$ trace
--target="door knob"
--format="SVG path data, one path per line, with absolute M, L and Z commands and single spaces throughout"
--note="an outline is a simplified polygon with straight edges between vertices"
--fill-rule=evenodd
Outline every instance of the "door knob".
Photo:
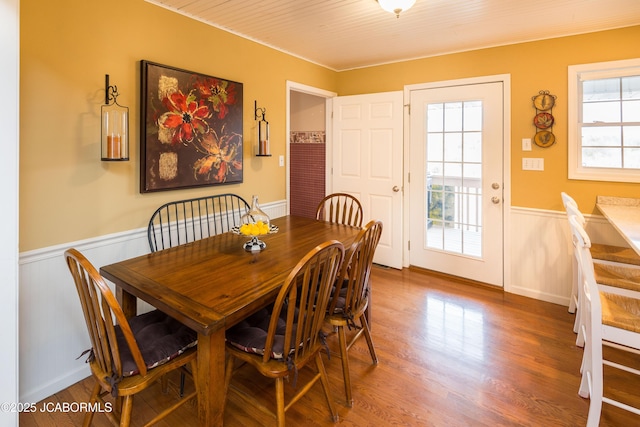
M 492 188 L 495 189 L 499 189 L 500 187 L 499 183 L 492 183 Z
M 393 186 L 392 190 L 395 192 L 399 192 L 400 190 L 401 189 L 397 186 Z
M 500 202 L 500 198 L 496 196 L 494 196 L 491 198 L 491 202 L 494 204 L 499 204 Z

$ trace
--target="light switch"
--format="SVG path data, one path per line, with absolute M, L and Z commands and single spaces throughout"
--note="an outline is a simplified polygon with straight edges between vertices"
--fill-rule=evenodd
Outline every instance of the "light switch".
M 284 160 L 284 156 L 282 155 L 280 155 L 279 158 L 279 166 L 282 167 L 283 167 L 285 162 Z
M 522 170 L 528 170 L 543 171 L 544 169 L 544 159 L 542 158 L 522 158 Z
M 532 151 L 531 138 L 523 138 L 522 141 L 522 150 L 525 151 Z

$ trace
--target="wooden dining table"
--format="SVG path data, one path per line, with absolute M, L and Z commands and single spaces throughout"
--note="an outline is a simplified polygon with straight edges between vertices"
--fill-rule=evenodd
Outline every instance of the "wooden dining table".
M 597 196 L 596 206 L 609 222 L 620 234 L 633 249 L 640 255 L 640 199 L 636 198 L 630 198 L 603 196 Z
M 286 216 L 270 221 L 279 227 L 279 232 L 260 237 L 267 245 L 264 250 L 256 252 L 246 251 L 242 245 L 249 239 L 230 232 L 105 266 L 100 269 L 101 275 L 116 285 L 116 295 L 127 317 L 135 316 L 138 297 L 195 330 L 198 335 L 197 369 L 195 377 L 198 399 L 199 426 L 222 426 L 226 395 L 224 388 L 225 346 L 225 330 L 274 301 L 286 276 L 306 253 L 322 242 L 334 239 L 340 241 L 347 250 L 360 230 L 357 228 L 293 216 Z

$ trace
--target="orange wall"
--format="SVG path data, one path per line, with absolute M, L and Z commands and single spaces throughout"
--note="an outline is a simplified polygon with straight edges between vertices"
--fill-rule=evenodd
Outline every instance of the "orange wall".
M 21 0 L 20 125 L 20 252 L 62 243 L 145 227 L 152 212 L 165 201 L 232 191 L 250 201 L 252 193 L 259 195 L 261 203 L 285 199 L 285 167 L 278 167 L 278 156 L 286 153 L 285 117 L 287 80 L 310 86 L 335 90 L 337 76 L 335 72 L 274 50 L 169 11 L 141 0 L 112 0 L 105 2 L 74 0 L 45 1 L 37 0 Z M 244 83 L 244 184 L 144 194 L 139 193 L 139 171 L 140 63 L 142 59 Z M 108 74 L 120 93 L 118 102 L 130 108 L 130 162 L 100 162 L 100 108 L 104 100 L 104 74 Z M 255 139 L 254 100 L 267 109 L 267 118 L 270 122 L 272 158 L 260 158 L 253 156 Z
M 512 74 L 512 165 L 521 164 L 520 139 L 533 136 L 531 96 L 544 89 L 558 96 L 554 130 L 559 141 L 549 149 L 536 149 L 527 156 L 545 157 L 545 172 L 523 172 L 514 166 L 512 173 L 513 205 L 561 210 L 559 192 L 563 190 L 574 195 L 585 211 L 592 209 L 596 194 L 636 196 L 638 185 L 568 181 L 566 167 L 567 65 L 572 64 L 640 57 L 640 26 L 579 36 L 494 48 L 348 71 L 339 73 L 262 46 L 140 0 L 115 0 L 96 6 L 95 2 L 75 0 L 54 1 L 22 0 L 20 22 L 20 252 L 145 227 L 151 212 L 167 200 L 232 191 L 248 199 L 258 193 L 261 203 L 282 200 L 286 197 L 285 168 L 278 167 L 277 157 L 286 153 L 285 117 L 287 80 L 344 95 L 399 90 L 410 84 L 494 74 Z M 139 194 L 139 118 L 140 64 L 143 59 L 244 83 L 244 184 L 145 194 Z M 104 100 L 104 75 L 108 73 L 120 92 L 119 102 L 130 107 L 131 149 L 129 162 L 100 162 L 100 107 Z M 253 117 L 254 100 L 267 109 L 273 158 L 253 157 L 255 124 Z
M 622 29 L 479 50 L 343 72 L 339 74 L 338 93 L 344 95 L 403 90 L 404 85 L 498 74 L 511 74 L 511 134 L 511 170 L 512 206 L 557 210 L 563 210 L 559 193 L 565 191 L 574 196 L 584 212 L 594 212 L 596 195 L 602 194 L 626 197 L 640 197 L 640 185 L 635 184 L 568 180 L 567 165 L 567 102 L 567 69 L 569 65 L 634 58 L 640 57 L 640 25 Z M 521 138 L 530 138 L 536 133 L 532 121 L 535 112 L 530 99 L 541 90 L 547 90 L 558 97 L 553 112 L 555 123 L 553 129 L 557 142 L 549 148 L 534 147 L 532 152 L 521 151 Z M 521 171 L 522 157 L 540 157 L 544 159 L 545 171 Z

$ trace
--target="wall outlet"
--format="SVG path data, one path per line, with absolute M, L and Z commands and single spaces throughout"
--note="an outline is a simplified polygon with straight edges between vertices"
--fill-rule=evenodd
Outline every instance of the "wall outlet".
M 532 143 L 531 138 L 523 138 L 522 141 L 522 151 L 531 151 L 532 149 Z

